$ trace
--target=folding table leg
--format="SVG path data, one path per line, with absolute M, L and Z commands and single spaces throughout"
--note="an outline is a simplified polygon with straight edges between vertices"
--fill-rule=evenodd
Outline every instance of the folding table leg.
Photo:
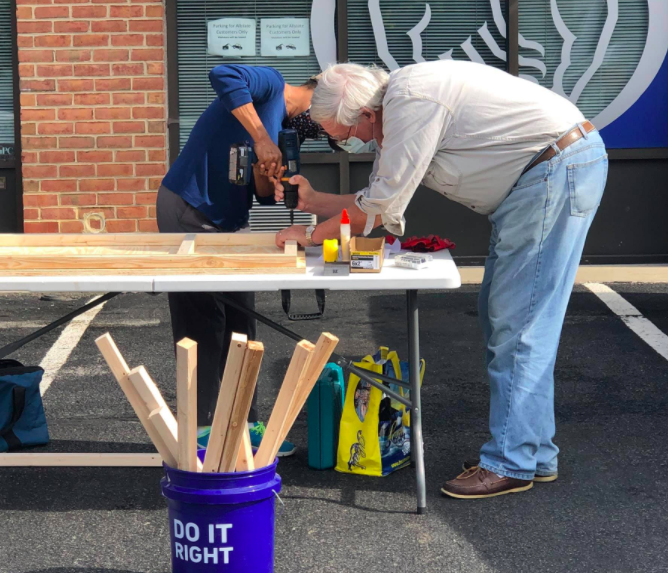
M 422 514 L 426 512 L 426 484 L 422 429 L 422 421 L 420 375 L 419 328 L 417 294 L 417 290 L 407 290 L 408 329 L 409 337 L 409 352 L 411 395 L 412 408 L 411 413 L 411 426 L 412 450 L 415 464 L 417 488 L 417 513 Z

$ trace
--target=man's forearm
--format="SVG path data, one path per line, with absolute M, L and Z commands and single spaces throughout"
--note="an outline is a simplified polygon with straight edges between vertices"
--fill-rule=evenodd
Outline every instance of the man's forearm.
M 253 103 L 248 103 L 237 108 L 232 111 L 232 115 L 239 121 L 249 134 L 254 141 L 256 142 L 269 137 L 268 133 L 265 128 L 256 111 Z
M 355 194 L 342 195 L 338 195 L 320 192 L 315 192 L 310 199 L 306 207 L 306 212 L 325 218 L 335 217 L 341 213 L 343 209 L 351 209 L 355 203 Z

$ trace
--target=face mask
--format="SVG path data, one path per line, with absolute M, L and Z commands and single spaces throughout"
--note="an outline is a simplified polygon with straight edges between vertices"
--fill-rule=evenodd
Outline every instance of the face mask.
M 341 149 L 349 153 L 375 153 L 379 146 L 374 138 L 368 142 L 364 142 L 355 136 L 349 138 L 346 143 L 337 143 L 337 146 Z

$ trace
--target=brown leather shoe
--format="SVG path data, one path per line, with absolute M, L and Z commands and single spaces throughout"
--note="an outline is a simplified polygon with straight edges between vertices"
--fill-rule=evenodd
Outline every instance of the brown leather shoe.
M 482 468 L 475 466 L 459 475 L 455 480 L 448 481 L 441 489 L 442 493 L 449 496 L 461 499 L 479 499 L 493 497 L 510 493 L 514 493 L 526 491 L 533 487 L 533 482 L 530 480 L 521 480 L 498 475 Z
M 558 476 L 557 474 L 551 475 L 542 476 L 536 474 L 533 481 L 539 483 L 546 483 L 553 482 L 557 480 Z M 463 470 L 466 471 L 473 468 L 478 466 L 480 460 L 471 461 L 473 460 L 466 460 L 462 466 Z

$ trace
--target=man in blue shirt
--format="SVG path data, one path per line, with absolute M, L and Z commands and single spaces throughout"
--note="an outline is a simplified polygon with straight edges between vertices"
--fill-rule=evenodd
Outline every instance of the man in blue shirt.
M 173 233 L 236 232 L 248 229 L 250 208 L 255 197 L 260 204 L 274 204 L 274 185 L 268 178 L 281 173 L 281 154 L 276 144 L 279 131 L 297 117 L 303 126 L 303 116 L 310 106 L 311 95 L 317 82 L 313 78 L 301 86 L 292 86 L 286 83 L 280 73 L 273 68 L 236 65 L 222 65 L 210 70 L 209 79 L 218 96 L 197 121 L 185 146 L 163 180 L 157 199 L 157 221 L 160 232 Z M 224 304 L 216 293 L 168 293 L 174 343 L 186 337 L 198 342 L 198 443 L 206 446 L 232 332 L 246 334 L 251 341 L 256 338 L 256 321 Z M 251 140 L 258 159 L 250 186 L 239 186 L 229 182 L 229 153 L 231 145 Z M 253 424 L 251 439 L 257 446 L 265 428 L 258 420 L 255 395 L 248 422 Z M 254 307 L 254 293 L 224 293 L 250 309 Z M 286 441 L 278 455 L 291 455 L 295 448 Z M 318 131 L 311 125 L 312 134 Z

